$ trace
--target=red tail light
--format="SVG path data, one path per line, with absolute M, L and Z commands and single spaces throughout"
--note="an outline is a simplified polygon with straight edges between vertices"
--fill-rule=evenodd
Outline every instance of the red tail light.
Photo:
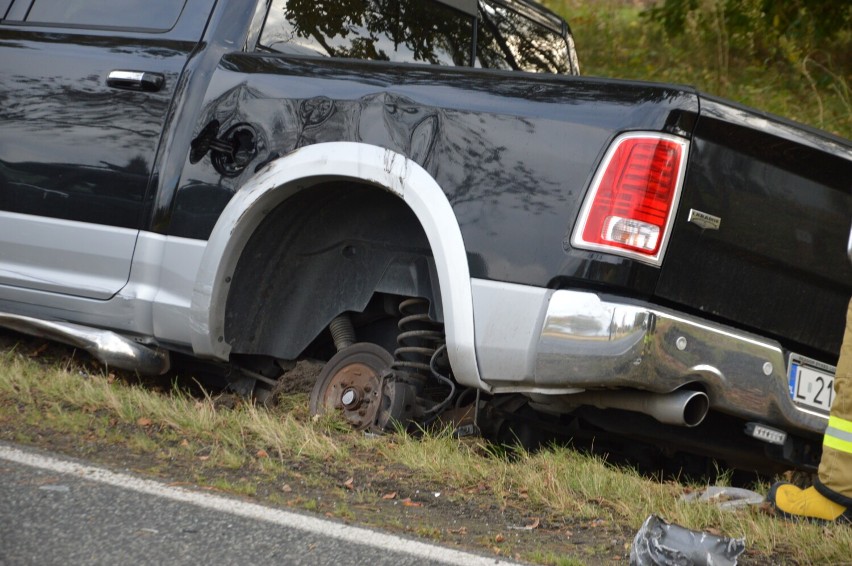
M 606 154 L 582 209 L 572 240 L 574 247 L 618 254 L 656 265 L 661 263 L 681 188 L 688 145 L 686 140 L 672 136 L 644 134 L 627 134 L 617 139 Z

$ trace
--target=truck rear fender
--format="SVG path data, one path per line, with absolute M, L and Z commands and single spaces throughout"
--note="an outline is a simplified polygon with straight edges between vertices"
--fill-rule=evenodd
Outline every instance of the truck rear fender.
M 193 291 L 191 309 L 191 338 L 195 355 L 225 360 L 229 357 L 230 347 L 225 338 L 226 304 L 231 282 L 242 251 L 259 224 L 275 207 L 300 191 L 327 181 L 350 180 L 384 189 L 401 198 L 417 217 L 432 249 L 440 287 L 449 357 L 457 381 L 462 385 L 489 389 L 481 380 L 475 354 L 472 292 L 465 247 L 457 220 L 448 199 L 435 180 L 419 165 L 402 155 L 380 147 L 354 142 L 330 142 L 303 147 L 266 165 L 233 197 L 217 221 L 204 252 Z

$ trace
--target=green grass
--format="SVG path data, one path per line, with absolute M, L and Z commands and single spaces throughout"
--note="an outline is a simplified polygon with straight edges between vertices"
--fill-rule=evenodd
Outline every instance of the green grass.
M 849 53 L 852 49 L 852 29 L 842 33 L 826 48 L 797 44 L 780 35 L 774 45 L 777 51 L 770 60 L 764 53 L 751 52 L 743 46 L 747 38 L 736 36 L 719 16 L 718 8 L 724 0 L 703 0 L 702 21 L 686 20 L 684 33 L 672 36 L 640 15 L 652 2 L 616 0 L 546 0 L 546 5 L 567 19 L 574 34 L 583 75 L 642 80 L 691 85 L 705 92 L 723 97 L 852 139 L 852 86 Z
M 529 557 L 530 560 L 537 563 L 555 566 L 584 566 L 585 562 L 576 558 L 561 556 L 552 552 L 537 551 Z
M 842 526 L 823 527 L 810 524 L 789 524 L 771 517 L 757 508 L 725 512 L 710 504 L 684 502 L 680 499 L 687 488 L 677 483 L 652 481 L 629 469 L 620 469 L 563 447 L 531 454 L 519 450 L 510 458 L 479 440 L 459 440 L 444 432 L 417 437 L 402 434 L 373 437 L 341 432 L 334 420 L 309 418 L 303 395 L 283 409 L 267 410 L 242 402 L 232 409 L 220 408 L 212 398 L 194 398 L 176 389 L 164 394 L 102 375 L 83 376 L 72 368 L 40 365 L 15 352 L 0 355 L 0 423 L 26 423 L 25 428 L 62 429 L 81 439 L 102 439 L 124 450 L 150 454 L 159 470 L 171 461 L 192 460 L 190 476 L 212 487 L 240 495 L 256 495 L 257 484 L 250 472 L 255 472 L 281 486 L 280 474 L 288 467 L 307 467 L 300 485 L 323 484 L 337 502 L 321 509 L 314 498 L 298 500 L 302 508 L 328 512 L 350 521 L 356 518 L 355 508 L 371 500 L 371 493 L 361 493 L 347 501 L 341 478 L 320 478 L 314 470 L 335 469 L 353 477 L 358 490 L 369 476 L 392 475 L 415 478 L 418 486 L 438 486 L 444 500 L 460 505 L 482 497 L 500 508 L 522 509 L 524 517 L 541 517 L 544 522 L 574 521 L 615 526 L 623 532 L 635 532 L 650 513 L 658 514 L 668 521 L 696 530 L 715 529 L 729 536 L 745 537 L 750 551 L 806 563 L 837 563 L 852 557 L 852 529 Z M 547 564 L 574 563 L 572 557 L 557 557 L 549 548 L 524 557 Z M 417 526 L 429 539 L 437 535 L 433 526 Z M 235 470 L 230 478 L 217 477 L 216 470 Z M 11 436 L 28 442 L 34 438 Z M 379 499 L 382 493 L 372 493 L 373 500 Z

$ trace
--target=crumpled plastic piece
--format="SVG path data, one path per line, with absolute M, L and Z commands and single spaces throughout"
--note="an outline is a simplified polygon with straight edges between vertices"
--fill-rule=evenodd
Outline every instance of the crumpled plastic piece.
M 737 539 L 712 535 L 705 532 L 693 531 L 680 526 L 668 523 L 654 515 L 650 515 L 636 534 L 631 548 L 630 559 L 630 566 L 733 566 L 737 564 L 737 558 L 745 549 L 745 539 Z
M 766 498 L 761 494 L 747 489 L 722 486 L 710 486 L 700 492 L 693 492 L 685 495 L 681 498 L 686 501 L 693 501 L 695 500 L 712 503 L 721 509 L 732 509 L 746 506 L 747 505 L 757 505 L 762 503 Z

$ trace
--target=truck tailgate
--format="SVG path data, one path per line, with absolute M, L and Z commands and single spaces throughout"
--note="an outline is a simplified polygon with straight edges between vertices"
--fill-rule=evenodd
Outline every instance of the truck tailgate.
M 786 348 L 835 364 L 843 334 L 846 305 L 852 292 L 852 268 L 846 255 L 852 217 L 852 148 L 848 140 L 829 137 L 825 134 L 713 98 L 703 96 L 678 213 L 655 293 L 659 301 L 780 340 Z

